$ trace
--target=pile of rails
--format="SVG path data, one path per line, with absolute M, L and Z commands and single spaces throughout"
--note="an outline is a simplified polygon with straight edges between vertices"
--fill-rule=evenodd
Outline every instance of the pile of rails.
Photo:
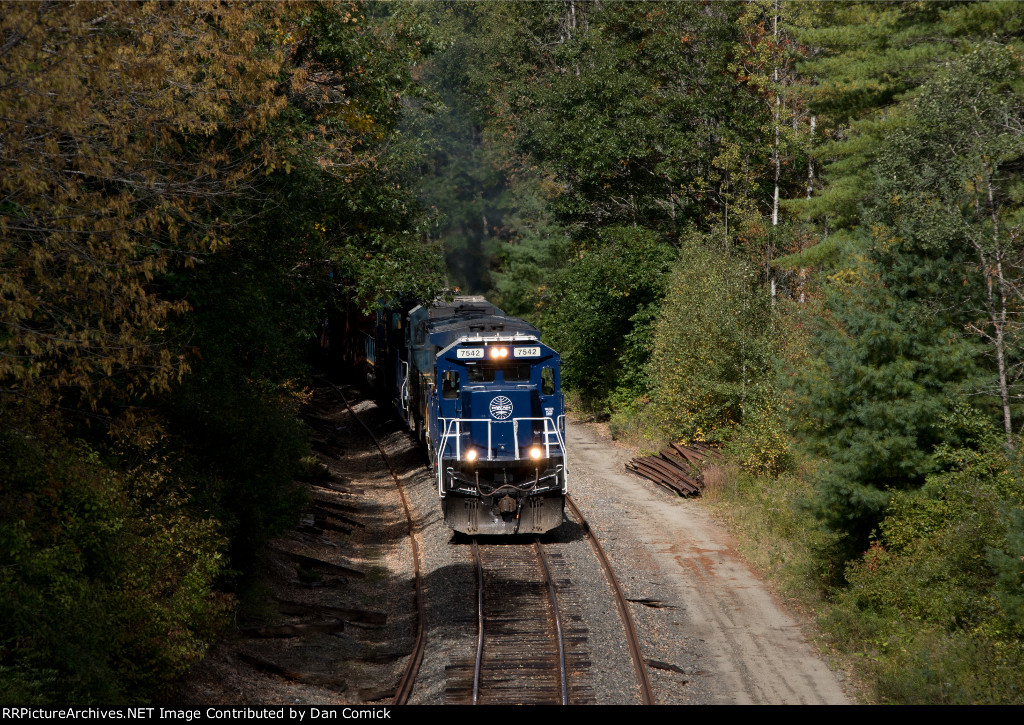
M 710 457 L 721 458 L 721 454 L 703 444 L 695 443 L 685 446 L 672 443 L 670 447 L 662 450 L 658 455 L 634 458 L 626 465 L 626 469 L 682 496 L 698 494 L 705 486 L 697 464 Z

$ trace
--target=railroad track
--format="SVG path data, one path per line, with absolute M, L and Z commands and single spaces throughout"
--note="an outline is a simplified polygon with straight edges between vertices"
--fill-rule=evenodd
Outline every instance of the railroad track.
M 471 663 L 450 664 L 446 701 L 470 704 L 582 704 L 593 702 L 581 677 L 589 663 L 585 650 L 586 630 L 565 626 L 564 606 L 559 601 L 574 594 L 570 580 L 552 575 L 552 560 L 561 556 L 548 551 L 538 537 L 529 546 L 518 536 L 497 544 L 480 545 L 474 536 L 472 543 L 474 564 L 477 571 L 477 648 Z M 381 443 L 352 408 L 343 392 L 331 382 L 320 378 L 337 392 L 349 411 L 374 441 L 400 492 L 409 527 L 414 560 L 417 615 L 417 632 L 411 656 L 394 698 L 394 704 L 406 704 L 413 689 L 426 645 L 425 605 L 418 544 L 407 495 Z M 622 624 L 639 688 L 642 705 L 656 703 L 627 601 L 608 559 L 588 522 L 569 495 L 566 502 L 593 549 L 609 583 Z
M 458 660 L 447 668 L 446 702 L 450 704 L 567 704 L 590 700 L 580 685 L 570 687 L 570 675 L 582 672 L 589 664 L 580 646 L 586 643 L 586 630 L 567 628 L 563 622 L 558 590 L 570 586 L 566 579 L 556 582 L 551 559 L 561 557 L 549 553 L 537 537 L 530 546 L 522 538 L 481 545 L 474 536 L 470 547 L 477 576 L 477 635 L 475 657 Z
M 580 647 L 587 643 L 586 629 L 566 629 L 564 624 L 566 607 L 560 604 L 560 593 L 573 592 L 571 581 L 552 576 L 551 554 L 537 536 L 530 547 L 517 539 L 481 546 L 474 536 L 471 545 L 477 573 L 477 644 L 475 660 L 458 662 L 448 667 L 449 684 L 446 690 L 446 702 L 453 704 L 582 704 L 592 701 L 580 685 L 568 686 L 573 679 L 581 679 L 590 662 Z M 567 497 L 569 508 L 591 545 L 608 580 L 623 627 L 643 704 L 654 704 L 655 700 L 626 598 L 608 559 L 585 517 L 572 499 Z

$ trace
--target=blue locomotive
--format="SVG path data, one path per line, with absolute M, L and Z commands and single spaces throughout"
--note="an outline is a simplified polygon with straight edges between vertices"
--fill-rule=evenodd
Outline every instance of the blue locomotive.
M 462 296 L 424 306 L 380 310 L 373 334 L 363 333 L 360 355 L 367 381 L 390 398 L 410 430 L 427 446 L 446 523 L 453 529 L 468 534 L 544 533 L 561 525 L 567 484 L 564 402 L 560 389 L 560 356 L 540 341 L 540 331 L 521 319 L 508 316 L 480 296 Z

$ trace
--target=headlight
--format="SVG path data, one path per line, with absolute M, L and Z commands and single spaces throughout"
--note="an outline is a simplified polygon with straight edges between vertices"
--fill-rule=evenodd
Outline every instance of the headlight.
M 471 463 L 477 459 L 478 455 L 476 450 L 471 449 L 466 452 L 465 457 L 466 460 Z
M 535 460 L 539 460 L 542 456 L 542 451 L 540 447 L 535 446 L 529 449 L 529 453 L 530 457 Z

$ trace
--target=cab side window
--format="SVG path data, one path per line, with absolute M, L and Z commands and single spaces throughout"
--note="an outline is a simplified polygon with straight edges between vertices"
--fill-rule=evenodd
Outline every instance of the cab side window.
M 448 371 L 443 373 L 442 378 L 442 397 L 446 399 L 453 399 L 458 397 L 460 383 L 458 371 Z
M 541 369 L 542 395 L 555 395 L 555 380 L 553 368 L 547 367 Z

